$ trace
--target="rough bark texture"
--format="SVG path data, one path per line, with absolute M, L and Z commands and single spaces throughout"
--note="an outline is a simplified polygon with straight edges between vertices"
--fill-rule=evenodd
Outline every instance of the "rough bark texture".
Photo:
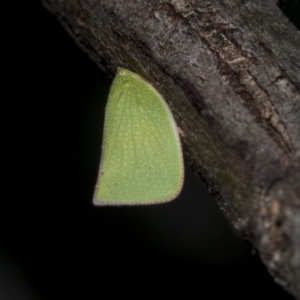
M 114 75 L 118 65 L 136 72 L 150 81 L 166 99 L 174 114 L 178 125 L 185 133 L 183 144 L 185 155 L 193 168 L 207 184 L 210 190 L 216 197 L 221 208 L 238 233 L 251 244 L 276 281 L 296 298 L 300 299 L 300 83 L 300 34 L 275 5 L 273 1 L 261 0 L 217 0 L 213 1 L 181 0 L 159 1 L 155 0 L 43 0 L 44 5 L 59 19 L 81 47 L 88 53 L 101 68 Z

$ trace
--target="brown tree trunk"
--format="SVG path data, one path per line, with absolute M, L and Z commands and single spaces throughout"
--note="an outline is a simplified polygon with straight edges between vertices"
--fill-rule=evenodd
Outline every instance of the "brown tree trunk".
M 285 17 L 272 1 L 262 0 L 217 0 L 213 1 L 179 0 L 160 1 L 156 0 L 42 0 L 45 6 L 60 19 L 64 26 L 77 42 L 101 68 L 113 74 L 118 66 L 127 68 L 148 79 L 164 97 L 171 107 L 178 125 L 184 132 L 183 144 L 185 155 L 192 167 L 207 184 L 211 193 L 215 195 L 221 208 L 238 233 L 251 244 L 276 281 L 295 297 L 300 300 L 300 84 L 300 33 Z

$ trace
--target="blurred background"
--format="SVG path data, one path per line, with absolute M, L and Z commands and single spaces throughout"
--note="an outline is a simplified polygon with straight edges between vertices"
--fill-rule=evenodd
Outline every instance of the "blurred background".
M 2 147 L 9 151 L 2 160 L 10 165 L 4 173 L 8 183 L 9 194 L 2 197 L 0 212 L 0 300 L 35 299 L 50 299 L 79 297 L 87 299 L 99 298 L 109 292 L 112 297 L 118 293 L 131 296 L 141 288 L 145 296 L 152 294 L 159 296 L 167 292 L 169 297 L 183 293 L 186 298 L 195 297 L 209 298 L 252 299 L 257 296 L 272 299 L 293 299 L 276 285 L 261 263 L 252 255 L 244 242 L 235 236 L 215 202 L 200 179 L 186 165 L 186 179 L 182 193 L 176 200 L 167 204 L 143 207 L 94 207 L 91 202 L 98 172 L 102 137 L 104 109 L 112 79 L 102 72 L 75 43 L 56 19 L 38 1 L 24 2 L 18 8 L 20 23 L 14 28 L 8 21 L 5 28 L 14 29 L 10 39 L 1 46 L 10 52 L 10 56 L 2 56 L 3 63 L 10 62 L 9 71 L 4 71 L 7 81 L 3 87 L 9 90 L 9 96 L 4 99 L 9 108 L 2 111 L 6 119 L 3 136 L 8 139 Z M 299 1 L 285 1 L 279 4 L 296 22 L 299 18 Z

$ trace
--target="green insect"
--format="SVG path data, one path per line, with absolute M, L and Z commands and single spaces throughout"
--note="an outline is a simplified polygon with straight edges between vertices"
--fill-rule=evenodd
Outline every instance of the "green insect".
M 182 189 L 184 174 L 183 158 L 180 141 L 177 129 L 172 113 L 164 100 L 154 87 L 138 75 L 128 70 L 119 68 L 111 88 L 105 114 L 104 133 L 99 174 L 93 201 L 94 205 L 134 205 L 153 204 L 167 202 L 176 198 Z

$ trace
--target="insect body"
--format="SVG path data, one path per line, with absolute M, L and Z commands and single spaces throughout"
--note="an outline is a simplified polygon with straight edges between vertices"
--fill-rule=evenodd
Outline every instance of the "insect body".
M 176 198 L 182 189 L 184 174 L 183 160 L 180 140 L 172 113 L 164 100 L 154 87 L 138 75 L 128 70 L 119 68 L 111 88 L 105 114 L 104 133 L 99 174 L 93 201 L 95 205 L 127 205 L 152 204 L 166 202 Z

